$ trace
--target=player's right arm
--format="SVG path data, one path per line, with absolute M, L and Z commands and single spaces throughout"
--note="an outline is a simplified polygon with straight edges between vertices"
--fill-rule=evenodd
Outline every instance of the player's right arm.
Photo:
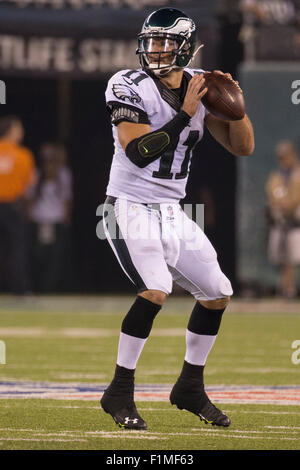
M 127 145 L 132 141 L 151 132 L 151 126 L 148 124 L 137 124 L 126 121 L 122 121 L 117 125 L 118 137 L 120 143 L 123 149 L 126 150 Z
M 203 76 L 195 75 L 190 81 L 181 111 L 170 121 L 160 128 L 152 132 L 149 124 L 140 124 L 123 121 L 119 123 L 117 127 L 118 133 L 118 139 L 128 158 L 136 165 L 143 168 L 160 157 L 165 152 L 173 148 L 175 144 L 178 140 L 178 136 L 188 124 L 191 118 L 196 112 L 199 104 L 207 89 L 200 91 L 204 83 Z

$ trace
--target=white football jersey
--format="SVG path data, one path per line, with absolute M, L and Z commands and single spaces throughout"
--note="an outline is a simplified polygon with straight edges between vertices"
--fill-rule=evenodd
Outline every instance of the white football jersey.
M 189 125 L 178 135 L 178 144 L 175 151 L 167 151 L 159 158 L 144 168 L 140 168 L 129 160 L 118 139 L 117 127 L 113 123 L 112 128 L 114 142 L 114 153 L 107 190 L 107 195 L 122 198 L 126 198 L 132 201 L 147 203 L 179 202 L 185 195 L 186 186 L 193 148 L 202 137 L 204 130 L 204 119 L 208 111 L 200 101 L 197 112 L 191 119 Z M 149 123 L 152 131 L 159 129 L 172 119 L 179 112 L 181 104 L 177 95 L 161 83 L 158 78 L 153 78 L 140 68 L 136 70 L 123 70 L 118 72 L 109 80 L 106 92 L 106 102 L 109 108 L 115 110 L 112 114 L 112 122 L 118 123 L 118 116 L 125 120 L 138 123 L 138 122 Z M 184 74 L 188 81 L 196 73 L 201 74 L 203 70 L 185 68 Z

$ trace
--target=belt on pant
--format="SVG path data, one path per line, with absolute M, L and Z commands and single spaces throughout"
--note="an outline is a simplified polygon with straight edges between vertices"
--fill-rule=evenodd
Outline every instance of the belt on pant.
M 154 210 L 156 210 L 160 211 L 160 203 L 142 203 L 136 202 L 139 204 L 141 204 L 145 206 Z M 114 205 L 117 199 L 116 197 L 111 196 L 107 196 L 106 201 L 105 199 L 105 204 L 110 204 Z

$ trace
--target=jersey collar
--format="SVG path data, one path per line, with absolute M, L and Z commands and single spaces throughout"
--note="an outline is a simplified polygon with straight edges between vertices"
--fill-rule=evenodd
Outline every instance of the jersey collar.
M 181 85 L 181 89 L 180 98 L 173 90 L 169 88 L 158 79 L 152 72 L 146 71 L 146 72 L 154 82 L 160 94 L 162 99 L 170 105 L 175 111 L 179 112 L 182 106 L 184 98 L 186 93 L 187 87 L 189 81 L 192 77 L 188 72 L 184 71 L 182 80 Z

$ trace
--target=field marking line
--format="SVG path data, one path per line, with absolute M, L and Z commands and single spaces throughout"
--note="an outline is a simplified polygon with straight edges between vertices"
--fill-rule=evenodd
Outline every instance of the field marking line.
M 127 435 L 126 431 L 122 430 L 118 431 L 110 431 L 96 430 L 92 431 L 74 430 L 65 430 L 50 432 L 49 434 L 48 430 L 43 429 L 19 428 L 0 428 L 0 432 L 2 431 L 15 432 L 25 432 L 32 433 L 35 435 L 47 436 L 48 435 L 64 435 L 69 436 L 73 435 L 76 437 L 79 433 L 83 437 L 86 435 L 94 435 L 99 436 L 106 435 L 107 433 L 116 435 L 117 436 L 124 436 L 124 432 Z M 137 435 L 150 436 L 162 436 L 167 435 L 167 433 L 151 432 L 148 431 L 130 430 L 130 435 Z
M 100 379 L 102 380 L 106 378 L 106 374 L 96 373 L 89 373 L 85 374 L 81 373 L 77 373 L 59 372 L 51 372 L 51 377 L 55 377 L 57 379 L 63 379 L 67 380 L 74 379 Z
M 240 439 L 238 438 L 247 439 L 265 439 L 272 440 L 276 439 L 283 440 L 293 440 L 299 441 L 299 439 L 297 438 L 282 437 L 276 436 L 277 437 L 259 436 L 251 436 L 244 434 L 240 434 L 240 435 L 224 433 L 224 431 L 210 430 L 204 430 L 198 434 L 196 432 L 192 434 L 178 433 L 179 434 L 173 433 L 168 433 L 168 436 L 174 436 L 178 435 L 179 437 L 182 435 L 188 435 L 191 437 L 197 436 L 201 436 L 206 433 L 207 433 L 207 437 L 222 437 L 233 438 Z M 200 429 L 197 431 L 201 431 Z M 246 432 L 248 431 L 243 431 Z
M 75 433 L 71 434 L 70 432 L 60 433 L 62 432 L 52 433 L 35 433 L 31 434 L 34 436 L 47 437 L 52 437 L 54 436 L 61 437 L 65 436 L 71 438 L 85 437 L 88 438 L 114 438 L 112 437 L 119 438 L 133 438 L 147 440 L 156 440 L 167 439 L 167 437 L 155 436 L 149 435 L 151 436 L 145 435 L 137 435 L 133 436 L 126 433 L 125 435 L 125 433 L 118 435 L 114 435 L 113 432 L 104 432 L 104 433 L 100 435 L 92 432 L 87 432 L 83 431 L 82 433 L 81 431 L 82 436 L 77 436 L 79 435 Z
M 89 435 L 88 437 L 96 438 L 100 438 L 101 436 L 101 439 L 109 438 L 109 439 L 113 438 L 118 439 L 132 439 L 151 440 L 167 440 L 169 436 L 164 437 L 164 436 L 152 436 L 137 434 L 139 435 L 132 435 L 132 431 L 128 431 L 130 432 L 130 434 L 126 433 L 126 431 L 120 435 L 116 435 L 112 433 L 106 433 L 101 435 Z
M 41 327 L 1 327 L 0 330 L 0 336 L 7 337 L 38 337 L 43 336 L 47 333 L 47 328 Z
M 229 413 L 240 412 L 238 413 L 249 414 L 261 414 L 286 415 L 300 415 L 300 412 L 286 411 L 258 411 L 234 410 L 228 410 Z
M 85 436 L 78 436 L 78 435 L 73 433 L 73 434 L 68 432 L 60 433 L 62 432 L 44 433 L 39 433 L 34 432 L 33 434 L 32 432 L 32 436 L 49 437 L 54 437 L 52 436 L 61 437 L 77 438 L 82 437 L 82 438 Z
M 102 410 L 102 407 L 101 409 L 99 404 L 99 406 L 55 406 L 51 405 L 47 406 L 46 404 L 45 408 L 54 408 L 79 409 L 89 409 Z M 142 411 L 153 411 L 172 412 L 177 412 L 179 411 L 175 408 L 165 409 L 167 408 L 147 408 L 139 407 L 139 410 Z M 9 407 L 7 404 L 5 407 Z
M 27 429 L 19 428 L 0 428 L 0 431 L 4 431 L 21 432 L 46 432 L 46 430 L 40 429 L 35 429 L 25 428 Z
M 98 430 L 91 431 L 75 430 L 67 430 L 55 431 L 51 433 L 44 429 L 18 428 L 0 428 L 0 431 L 17 432 L 29 432 L 40 435 L 72 435 L 76 436 L 76 434 L 89 435 L 99 435 L 97 436 L 105 435 L 108 431 Z M 185 433 L 180 432 L 176 433 L 166 433 L 151 431 L 143 431 L 142 433 L 138 430 L 131 430 L 129 434 L 135 434 L 140 435 L 142 434 L 146 436 L 163 436 L 167 435 L 180 436 L 186 436 L 184 435 L 192 436 L 198 432 L 202 433 L 215 434 L 219 434 L 225 431 L 216 429 L 195 428 L 191 428 L 191 432 Z M 290 430 L 290 434 L 299 434 L 298 430 L 300 427 L 278 426 L 264 426 L 265 428 L 272 429 L 277 429 Z M 239 434 L 237 433 L 250 434 L 263 434 L 267 432 L 264 430 L 251 430 L 231 429 L 229 432 Z M 110 434 L 124 436 L 124 429 L 119 431 L 109 431 Z M 269 433 L 276 434 L 284 434 L 280 431 L 268 431 Z M 41 434 L 46 433 L 48 434 Z
M 43 429 L 19 428 L 0 428 L 0 433 L 1 431 L 16 432 L 23 432 L 42 433 L 46 433 L 49 431 L 45 429 Z M 86 431 L 78 430 L 63 430 L 61 431 L 55 431 L 55 434 L 65 433 L 66 434 L 72 434 L 79 433 L 81 434 L 85 432 Z
M 294 429 L 300 430 L 300 426 L 269 426 L 265 425 L 264 427 L 270 429 L 289 429 L 296 430 Z
M 275 373 L 295 373 L 299 374 L 299 370 L 294 370 L 292 363 L 290 368 L 271 367 L 263 368 L 252 368 L 248 367 L 242 368 L 244 367 L 231 368 L 231 371 L 235 373 L 243 373 L 256 374 L 260 373 L 264 374 Z
M 260 430 L 262 431 L 255 430 L 257 431 L 251 430 L 236 430 L 232 429 L 229 431 L 234 433 L 258 434 L 265 434 L 267 431 L 269 435 L 270 434 L 284 434 L 284 431 L 272 431 Z M 222 430 L 219 431 L 215 429 L 206 429 L 208 430 L 203 430 L 204 431 L 202 432 L 217 433 L 222 432 Z M 192 428 L 191 431 L 197 432 L 202 431 L 202 430 L 201 430 L 197 428 Z M 299 434 L 299 432 L 297 431 L 290 431 L 289 434 Z
M 87 439 L 82 439 L 90 437 L 95 438 L 99 437 L 104 438 L 116 438 L 154 440 L 167 440 L 170 436 L 177 437 L 188 436 L 193 437 L 206 435 L 208 437 L 221 437 L 241 439 L 263 439 L 274 440 L 276 437 L 264 436 L 254 436 L 248 434 L 262 434 L 266 432 L 263 431 L 232 430 L 228 433 L 220 430 L 192 428 L 193 433 L 170 433 L 152 432 L 130 431 L 130 434 L 123 430 L 121 431 L 97 431 L 67 430 L 47 433 L 43 430 L 23 429 L 5 428 L 1 428 L 0 431 L 27 432 L 32 432 L 33 436 L 48 437 L 57 436 L 57 439 L 16 438 L 0 438 L 0 441 L 23 441 L 68 442 L 87 442 Z M 299 440 L 298 438 L 282 436 L 283 437 L 275 436 L 280 440 Z M 282 434 L 282 432 L 274 431 L 268 431 L 274 434 Z M 58 439 L 63 436 L 69 437 L 73 439 Z M 291 431 L 292 434 L 298 434 L 298 432 Z
M 0 328 L 0 337 L 37 337 L 42 338 L 46 337 L 51 338 L 106 338 L 118 336 L 120 331 L 119 328 L 111 329 L 113 328 L 88 328 L 78 327 L 68 328 L 64 327 L 60 328 L 34 327 L 19 327 L 9 326 Z M 151 334 L 152 337 L 180 337 L 185 335 L 186 328 L 154 328 Z
M 42 407 L 44 408 L 65 409 L 79 409 L 86 410 L 84 409 L 98 410 L 98 411 L 103 409 L 99 407 L 101 406 L 79 406 L 73 405 L 75 406 L 69 405 L 71 406 L 65 405 L 65 406 L 45 405 L 43 403 Z M 167 408 L 146 408 L 140 407 L 138 408 L 142 411 L 152 411 L 173 412 L 177 412 L 179 411 L 175 408 L 165 409 Z M 12 408 L 10 407 L 12 406 L 3 404 L 0 401 L 0 408 Z M 233 411 L 237 411 L 239 410 L 235 410 Z
M 261 436 L 237 435 L 239 436 L 232 434 L 227 434 L 223 433 L 223 434 L 216 433 L 214 434 L 209 434 L 208 436 L 216 437 L 220 437 L 242 439 L 251 439 L 275 440 L 275 437 Z M 276 437 L 276 439 L 280 440 L 299 441 L 299 439 L 298 438 L 280 437 Z M 197 435 L 201 436 L 201 434 L 194 434 L 196 437 Z
M 46 439 L 28 438 L 0 438 L 0 441 L 27 441 L 46 442 L 87 442 L 87 440 L 85 439 Z
M 87 439 L 83 439 L 84 437 L 89 438 L 113 438 L 120 439 L 118 438 L 129 439 L 157 440 L 167 440 L 169 435 L 161 435 L 156 433 L 148 435 L 142 434 L 138 430 L 136 435 L 130 430 L 130 434 L 123 431 L 117 433 L 104 431 L 100 432 L 76 431 L 70 431 L 47 433 L 40 433 L 33 430 L 7 429 L 7 427 L 6 431 L 19 432 L 32 432 L 32 436 L 49 437 L 57 436 L 57 439 L 47 439 L 25 438 L 4 438 L 0 437 L 0 441 L 5 440 L 11 441 L 15 440 L 42 441 L 49 442 L 53 441 L 64 442 L 87 442 Z M 73 439 L 58 439 L 64 436 L 68 437 Z

